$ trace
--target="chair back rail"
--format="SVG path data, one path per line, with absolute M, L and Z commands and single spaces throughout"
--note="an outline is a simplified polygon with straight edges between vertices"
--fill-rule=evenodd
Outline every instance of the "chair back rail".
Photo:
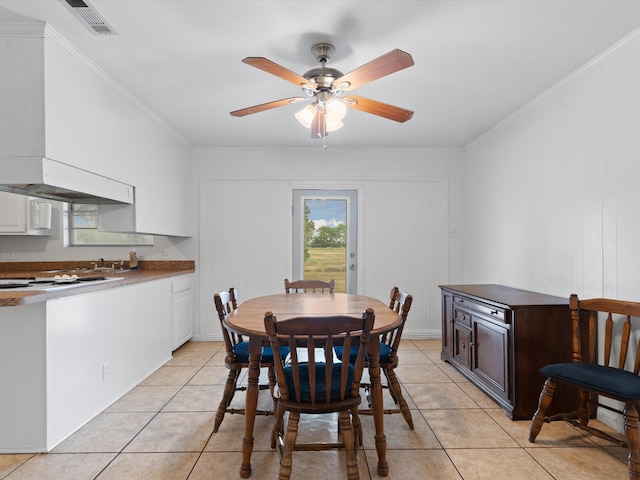
M 309 292 L 316 293 L 334 293 L 335 285 L 335 279 L 331 279 L 330 281 L 316 280 L 304 280 L 290 281 L 287 279 L 284 280 L 285 289 L 285 293 L 296 293 L 300 292 L 309 293 Z
M 397 352 L 401 339 L 403 331 L 412 303 L 413 296 L 404 292 L 399 290 L 398 287 L 393 287 L 391 291 L 389 308 L 400 315 L 402 318 L 402 323 L 395 329 L 385 333 L 380 338 L 381 343 L 384 343 L 390 347 L 393 354 Z
M 579 300 L 576 294 L 570 296 L 570 305 L 573 328 L 573 361 L 578 362 L 588 362 L 595 363 L 597 359 L 596 351 L 597 347 L 597 326 L 599 315 L 606 315 L 604 322 L 603 357 L 602 364 L 610 367 L 614 361 L 612 354 L 617 351 L 619 355 L 617 368 L 624 369 L 627 362 L 632 325 L 631 318 L 640 318 L 640 303 L 602 298 Z M 585 311 L 588 313 L 589 319 L 588 325 L 590 342 L 586 352 L 582 351 L 580 329 L 580 314 Z M 621 328 L 619 344 L 614 349 L 614 334 L 615 320 L 616 316 L 625 316 Z M 636 347 L 634 362 L 633 373 L 638 375 L 640 371 L 640 341 Z
M 222 291 L 214 294 L 214 302 L 220 322 L 222 335 L 229 361 L 233 361 L 235 356 L 233 350 L 233 346 L 238 344 L 244 342 L 243 336 L 234 332 L 226 327 L 223 322 L 227 315 L 231 312 L 237 309 L 238 295 L 237 290 L 232 287 L 227 291 Z
M 328 404 L 334 401 L 343 401 L 348 397 L 352 398 L 358 395 L 365 359 L 367 345 L 375 317 L 373 309 L 367 309 L 361 317 L 341 315 L 314 317 L 295 317 L 279 322 L 271 311 L 265 313 L 265 326 L 274 354 L 274 363 L 281 400 L 287 400 L 314 405 L 320 403 Z M 336 373 L 333 367 L 334 346 L 339 345 L 349 349 L 356 344 L 360 345 L 350 388 L 347 392 L 347 379 L 350 367 L 349 362 L 339 362 L 340 379 L 338 399 L 331 399 L 332 389 L 328 387 L 334 384 Z M 315 369 L 310 365 L 316 365 L 317 349 L 321 348 L 325 355 L 321 363 L 327 365 L 324 369 L 324 398 L 317 398 L 316 393 L 319 380 Z M 290 365 L 293 382 L 293 392 L 286 381 L 285 365 Z M 289 346 L 290 353 L 287 359 L 282 358 L 278 348 L 279 344 Z M 301 374 L 303 363 L 309 378 L 303 378 Z M 311 400 L 305 400 L 302 392 L 308 390 Z

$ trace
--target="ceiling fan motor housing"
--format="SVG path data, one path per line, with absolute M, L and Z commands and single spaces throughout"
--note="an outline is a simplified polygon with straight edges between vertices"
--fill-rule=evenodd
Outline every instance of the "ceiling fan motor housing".
M 342 72 L 338 70 L 331 68 L 324 67 L 314 68 L 315 69 L 310 70 L 303 74 L 303 77 L 314 82 L 318 87 L 320 89 L 331 89 L 331 86 L 334 80 L 343 76 Z

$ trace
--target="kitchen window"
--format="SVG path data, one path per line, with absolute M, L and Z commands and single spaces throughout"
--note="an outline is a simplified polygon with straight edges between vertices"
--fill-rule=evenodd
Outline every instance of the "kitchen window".
M 73 204 L 65 203 L 63 210 L 65 217 L 65 224 L 67 231 L 67 246 L 119 246 L 140 245 L 153 246 L 153 235 L 107 232 L 99 231 L 99 223 L 98 206 L 93 204 Z

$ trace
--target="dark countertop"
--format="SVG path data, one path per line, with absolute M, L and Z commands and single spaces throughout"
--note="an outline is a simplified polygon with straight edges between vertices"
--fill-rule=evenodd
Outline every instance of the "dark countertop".
M 124 279 L 105 283 L 85 282 L 71 289 L 63 289 L 46 292 L 38 289 L 34 285 L 33 290 L 25 291 L 0 290 L 0 307 L 25 305 L 59 298 L 129 285 L 191 273 L 195 272 L 195 261 L 140 261 L 138 269 L 124 271 L 100 272 L 99 276 L 114 277 L 120 277 Z M 0 278 L 15 278 L 52 277 L 57 273 L 51 273 L 52 270 L 71 270 L 80 266 L 88 265 L 92 262 L 4 262 L 0 263 Z M 77 275 L 96 275 L 96 273 L 85 271 Z

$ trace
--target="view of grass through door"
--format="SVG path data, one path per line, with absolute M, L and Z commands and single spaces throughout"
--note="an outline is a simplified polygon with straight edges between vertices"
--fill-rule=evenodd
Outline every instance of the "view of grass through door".
M 347 241 L 346 237 L 347 229 L 347 201 L 342 199 L 305 199 L 304 204 L 304 279 L 336 280 L 335 292 L 346 292 Z

